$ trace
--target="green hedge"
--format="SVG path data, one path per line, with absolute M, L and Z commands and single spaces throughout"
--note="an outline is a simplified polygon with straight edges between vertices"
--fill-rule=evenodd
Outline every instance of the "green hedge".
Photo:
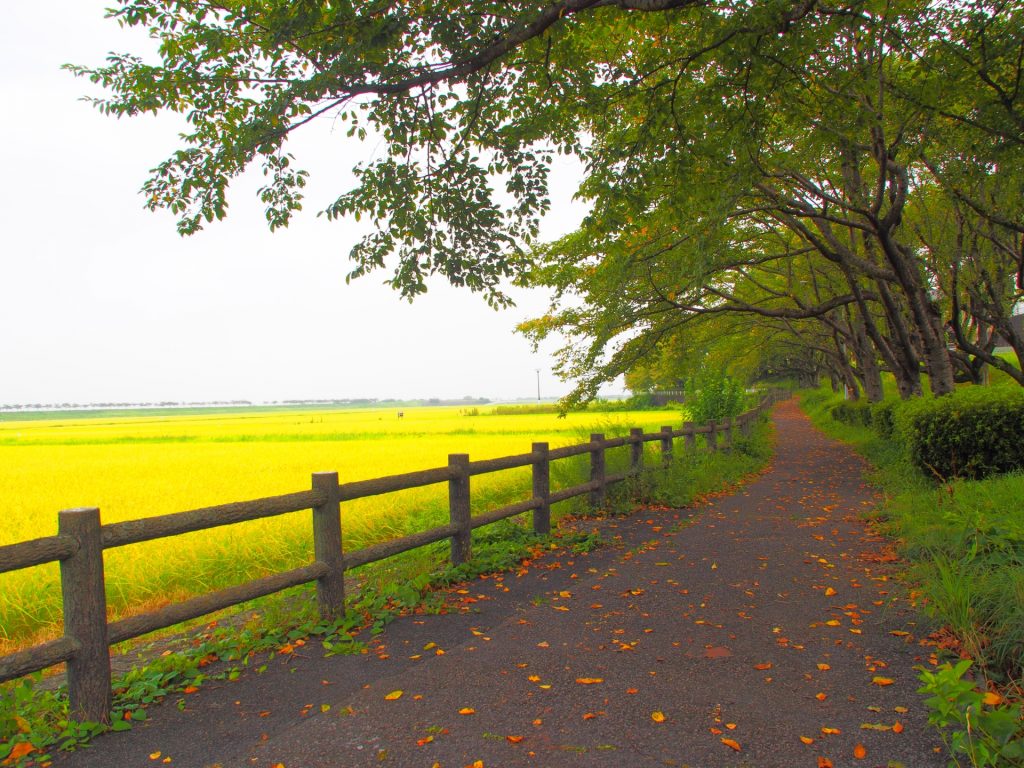
M 917 400 L 900 404 L 894 412 L 890 406 L 887 418 L 895 423 L 895 433 L 908 449 L 912 462 L 925 473 L 945 479 L 954 477 L 975 478 L 1024 468 L 1024 389 L 1008 390 L 971 386 L 941 398 Z
M 872 426 L 872 407 L 870 403 L 865 401 L 846 401 L 844 400 L 832 406 L 830 410 L 831 417 L 837 421 L 850 425 L 863 426 Z

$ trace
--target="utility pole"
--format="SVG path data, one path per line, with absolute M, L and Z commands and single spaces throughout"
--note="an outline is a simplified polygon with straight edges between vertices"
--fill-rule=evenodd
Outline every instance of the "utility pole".
M 537 383 L 537 399 L 539 403 L 541 399 L 540 386 L 540 368 L 536 369 Z

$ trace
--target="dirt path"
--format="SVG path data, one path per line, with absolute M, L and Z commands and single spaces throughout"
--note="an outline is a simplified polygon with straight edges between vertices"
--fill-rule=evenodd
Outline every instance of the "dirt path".
M 54 766 L 154 766 L 169 757 L 176 766 L 284 766 L 290 768 L 521 766 L 656 766 L 791 768 L 801 765 L 943 767 L 938 738 L 927 729 L 913 665 L 926 663 L 929 650 L 916 644 L 917 619 L 898 598 L 880 553 L 885 542 L 869 534 L 857 517 L 876 500 L 861 478 L 862 462 L 847 449 L 818 433 L 791 401 L 776 407 L 778 451 L 770 469 L 739 492 L 692 510 L 645 511 L 602 527 L 619 544 L 582 556 L 547 557 L 520 573 L 466 584 L 461 613 L 405 618 L 393 623 L 367 656 L 323 658 L 317 649 L 274 660 L 263 674 L 244 674 L 237 682 L 209 683 L 179 710 L 171 703 L 155 708 L 148 723 L 130 733 L 99 738 L 93 748 L 55 760 Z

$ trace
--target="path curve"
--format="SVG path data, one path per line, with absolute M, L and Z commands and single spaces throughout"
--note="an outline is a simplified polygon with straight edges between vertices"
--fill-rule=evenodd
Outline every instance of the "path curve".
M 863 479 L 864 463 L 846 447 L 820 434 L 791 400 L 776 406 L 777 453 L 769 469 L 738 492 L 690 510 L 647 511 L 601 525 L 620 544 L 585 555 L 546 558 L 520 573 L 466 584 L 461 613 L 396 620 L 367 656 L 321 658 L 316 650 L 274 660 L 263 675 L 247 674 L 236 682 L 208 683 L 178 711 L 171 703 L 155 708 L 148 723 L 130 733 L 102 737 L 90 749 L 57 758 L 54 767 L 154 766 L 169 757 L 176 766 L 339 768 L 374 766 L 461 768 L 465 766 L 689 766 L 693 768 L 815 768 L 824 757 L 835 766 L 945 766 L 936 734 L 928 729 L 913 666 L 928 663 L 929 649 L 918 644 L 919 620 L 897 595 L 883 539 L 870 533 L 859 516 L 878 499 Z

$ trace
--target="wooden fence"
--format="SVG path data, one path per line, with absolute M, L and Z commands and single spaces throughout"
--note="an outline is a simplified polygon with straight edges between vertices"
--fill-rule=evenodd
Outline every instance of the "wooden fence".
M 337 472 L 313 473 L 311 490 L 103 525 L 98 508 L 76 508 L 58 512 L 58 534 L 0 547 L 0 574 L 59 560 L 63 606 L 64 636 L 0 658 L 0 683 L 66 662 L 70 717 L 78 720 L 108 722 L 112 696 L 108 646 L 314 580 L 320 612 L 326 618 L 336 618 L 344 614 L 346 571 L 449 538 L 451 564 L 458 565 L 471 557 L 471 530 L 531 511 L 534 532 L 544 535 L 550 531 L 550 505 L 587 493 L 591 506 L 602 507 L 608 486 L 642 471 L 645 442 L 659 441 L 664 464 L 672 460 L 674 438 L 684 437 L 686 450 L 695 450 L 696 436 L 703 433 L 708 450 L 730 449 L 735 426 L 748 435 L 753 421 L 778 397 L 774 394 L 735 419 L 699 426 L 688 421 L 681 430 L 666 426 L 655 434 L 632 428 L 628 437 L 605 439 L 602 434 L 593 434 L 588 443 L 552 449 L 545 443 L 534 443 L 530 453 L 472 462 L 466 454 L 451 454 L 445 467 L 340 484 Z M 160 610 L 107 622 L 103 550 L 308 509 L 312 511 L 314 560 L 307 565 L 169 605 Z M 439 483 L 449 484 L 449 524 L 350 552 L 342 551 L 341 502 Z M 470 477 L 525 466 L 532 466 L 532 496 L 527 500 L 470 516 Z M 553 492 L 550 483 L 550 462 L 582 454 L 590 454 L 590 481 Z M 606 473 L 605 451 L 622 445 L 630 448 L 629 470 L 614 474 Z

